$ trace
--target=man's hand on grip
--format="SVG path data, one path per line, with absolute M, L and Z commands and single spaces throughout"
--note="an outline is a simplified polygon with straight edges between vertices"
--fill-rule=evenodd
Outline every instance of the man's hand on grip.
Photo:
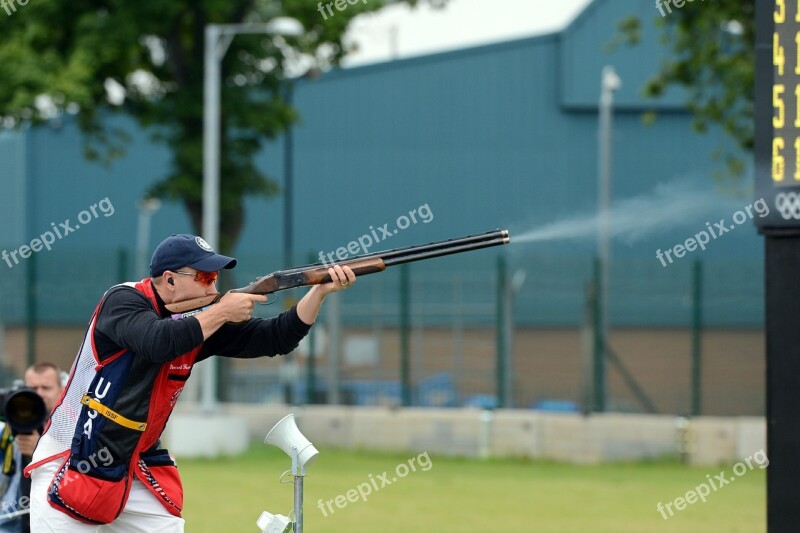
M 267 302 L 267 295 L 256 295 L 243 293 L 227 292 L 215 305 L 215 307 L 219 306 L 220 311 L 228 322 L 244 322 L 250 319 L 253 311 L 255 302 Z

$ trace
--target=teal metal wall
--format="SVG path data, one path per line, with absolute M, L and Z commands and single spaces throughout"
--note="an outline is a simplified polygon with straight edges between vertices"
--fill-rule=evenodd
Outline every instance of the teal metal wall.
M 434 216 L 430 222 L 414 224 L 374 248 L 389 248 L 507 227 L 515 234 L 564 217 L 595 212 L 597 193 L 597 104 L 602 66 L 615 63 L 623 80 L 614 126 L 613 198 L 617 200 L 648 193 L 660 185 L 687 181 L 715 196 L 708 211 L 633 243 L 614 242 L 611 309 L 612 324 L 686 325 L 691 258 L 662 269 L 654 253 L 684 241 L 711 221 L 732 217 L 735 202 L 714 190 L 712 150 L 729 142 L 718 130 L 701 136 L 691 131 L 691 117 L 678 109 L 683 94 L 676 90 L 661 105 L 641 100 L 640 89 L 666 52 L 657 43 L 657 31 L 650 26 L 640 47 L 604 51 L 616 32 L 615 22 L 637 12 L 648 22 L 659 15 L 650 2 L 596 1 L 562 33 L 328 73 L 314 81 L 298 81 L 294 98 L 302 119 L 295 129 L 294 263 L 307 262 L 309 254 L 334 250 L 386 223 L 393 227 L 398 216 L 426 204 Z M 146 189 L 169 172 L 170 154 L 124 117 L 108 119 L 133 135 L 125 157 L 106 167 L 82 159 L 82 140 L 70 116 L 61 122 L 17 134 L 0 135 L 2 197 L 0 249 L 13 249 L 104 198 L 114 204 L 114 216 L 97 218 L 37 257 L 43 294 L 54 287 L 46 284 L 69 272 L 69 296 L 57 297 L 40 306 L 43 322 L 83 323 L 102 290 L 122 273 L 132 276 L 138 200 Z M 519 324 L 570 325 L 580 322 L 595 248 L 592 238 L 581 241 L 508 247 L 510 269 L 527 272 L 516 306 Z M 707 261 L 708 325 L 761 325 L 761 242 L 749 224 L 716 241 L 697 258 Z M 242 261 L 236 284 L 281 267 L 283 197 L 247 200 L 247 225 L 235 251 Z M 496 251 L 483 251 L 455 260 L 445 259 L 414 267 L 415 273 L 437 276 L 461 276 L 466 269 L 483 271 L 487 286 L 474 289 L 491 300 Z M 13 323 L 23 320 L 23 264 L 3 271 L 0 317 Z M 181 205 L 166 205 L 154 215 L 150 247 L 170 233 L 192 231 Z M 268 144 L 258 157 L 258 166 L 280 183 L 283 175 L 283 143 Z M 663 111 L 654 125 L 645 127 L 640 113 L 655 107 Z M 449 298 L 433 284 L 419 296 L 436 301 Z M 355 292 L 347 298 L 368 298 Z

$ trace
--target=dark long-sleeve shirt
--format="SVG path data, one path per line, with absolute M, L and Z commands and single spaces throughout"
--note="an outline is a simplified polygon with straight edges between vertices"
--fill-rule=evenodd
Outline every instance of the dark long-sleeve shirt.
M 199 321 L 194 317 L 173 320 L 158 296 L 159 312 L 154 311 L 150 301 L 140 292 L 130 287 L 119 287 L 111 291 L 106 297 L 98 314 L 95 330 L 95 346 L 100 361 L 125 348 L 152 363 L 163 363 L 174 359 L 203 343 L 197 362 L 213 355 L 237 358 L 251 358 L 290 353 L 311 328 L 299 319 L 295 306 L 273 318 L 267 319 L 253 318 L 242 324 L 226 324 L 204 341 Z

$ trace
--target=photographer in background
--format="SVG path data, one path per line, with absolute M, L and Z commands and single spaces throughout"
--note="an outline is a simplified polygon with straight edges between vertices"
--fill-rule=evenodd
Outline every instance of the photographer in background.
M 14 515 L 29 508 L 30 496 L 30 479 L 22 476 L 22 469 L 30 463 L 31 457 L 41 435 L 42 427 L 28 434 L 18 434 L 8 439 L 10 432 L 4 431 L 0 440 L 0 455 L 3 459 L 0 475 L 0 490 L 2 494 L 0 501 L 0 533 L 30 532 L 30 514 Z M 43 399 L 48 417 L 62 393 L 61 372 L 55 364 L 45 362 L 36 364 L 27 369 L 24 376 L 24 386 L 36 392 Z

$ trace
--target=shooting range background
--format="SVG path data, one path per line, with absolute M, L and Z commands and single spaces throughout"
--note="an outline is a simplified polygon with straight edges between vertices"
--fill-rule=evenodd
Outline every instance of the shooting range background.
M 624 84 L 615 95 L 613 155 L 613 200 L 649 195 L 659 185 L 689 183 L 714 199 L 702 215 L 672 223 L 635 242 L 613 241 L 610 296 L 611 343 L 628 374 L 661 414 L 689 414 L 692 403 L 692 327 L 702 326 L 702 415 L 764 415 L 763 269 L 760 240 L 749 222 L 664 269 L 654 255 L 657 249 L 668 249 L 751 202 L 749 184 L 733 187 L 713 180 L 719 165 L 709 156 L 719 145 L 735 151 L 720 130 L 694 134 L 681 91 L 674 90 L 658 101 L 642 100 L 641 88 L 664 56 L 655 27 L 647 26 L 638 47 L 605 51 L 623 17 L 637 13 L 646 23 L 654 18 L 653 3 L 596 0 L 562 32 L 497 44 L 333 72 L 296 83 L 294 97 L 301 119 L 294 132 L 293 256 L 289 264 L 299 264 L 344 245 L 426 203 L 435 218 L 429 223 L 416 223 L 373 248 L 385 249 L 503 228 L 516 234 L 559 219 L 595 212 L 597 203 L 597 107 L 602 66 L 613 63 Z M 414 388 L 413 405 L 435 407 L 496 405 L 499 311 L 508 295 L 499 289 L 498 255 L 504 255 L 506 275 L 525 274 L 513 301 L 513 334 L 509 407 L 585 410 L 593 376 L 587 370 L 592 320 L 588 310 L 596 247 L 592 238 L 577 241 L 522 244 L 411 265 L 409 275 L 411 381 Z M 70 116 L 40 128 L 0 135 L 4 208 L 0 214 L 0 249 L 13 250 L 107 196 L 115 208 L 114 216 L 99 218 L 35 256 L 36 357 L 70 365 L 94 305 L 108 285 L 135 278 L 138 202 L 145 190 L 169 170 L 169 153 L 123 117 L 108 118 L 133 136 L 126 155 L 106 168 L 82 159 L 82 139 Z M 399 404 L 401 282 L 398 270 L 362 279 L 356 288 L 340 296 L 339 323 L 327 304 L 317 340 L 318 401 L 330 401 L 330 338 L 341 338 L 339 402 L 360 405 Z M 225 369 L 222 396 L 233 401 L 258 403 L 305 402 L 305 345 L 291 361 L 234 362 Z M 247 224 L 234 252 L 240 263 L 230 283 L 238 287 L 283 265 L 283 197 L 246 200 Z M 5 271 L 0 281 L 0 320 L 5 326 L 5 364 L 10 375 L 25 368 L 30 259 Z M 182 205 L 166 204 L 152 216 L 148 253 L 167 234 L 192 231 Z M 641 413 L 649 410 L 617 368 L 608 370 L 607 409 Z M 261 153 L 257 164 L 280 184 L 284 175 L 284 146 L 281 138 Z M 280 295 L 278 304 L 258 310 L 262 317 L 276 315 L 293 293 Z M 656 110 L 655 124 L 644 125 L 643 112 Z M 693 317 L 698 293 L 702 311 L 701 325 Z M 702 262 L 702 278 L 693 278 L 695 260 Z

